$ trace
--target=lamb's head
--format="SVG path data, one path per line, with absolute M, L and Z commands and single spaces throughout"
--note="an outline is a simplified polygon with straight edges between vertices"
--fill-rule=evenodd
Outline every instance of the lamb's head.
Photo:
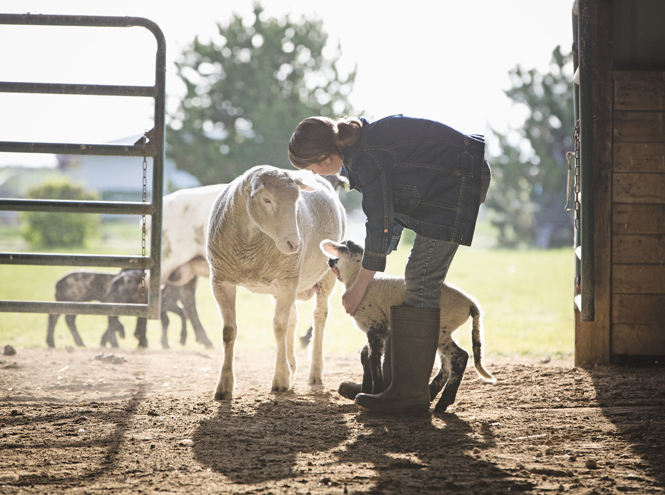
M 300 247 L 300 239 L 297 221 L 297 205 L 300 195 L 300 191 L 314 191 L 314 188 L 293 177 L 289 172 L 271 167 L 261 167 L 251 178 L 251 191 L 247 204 L 247 210 L 251 219 L 259 228 L 263 232 L 272 238 L 279 250 L 285 254 L 294 254 L 298 252 Z
M 364 252 L 362 247 L 349 240 L 339 243 L 329 240 L 323 240 L 320 245 L 321 250 L 329 257 L 328 264 L 339 280 L 348 287 L 353 284 L 361 267 L 362 257 Z

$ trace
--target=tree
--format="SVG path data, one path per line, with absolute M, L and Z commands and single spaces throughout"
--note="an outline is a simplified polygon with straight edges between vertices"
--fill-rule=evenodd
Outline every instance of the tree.
M 486 205 L 490 210 L 491 221 L 499 230 L 499 245 L 514 247 L 521 244 L 544 248 L 572 245 L 573 216 L 565 211 L 567 179 L 566 153 L 573 150 L 574 109 L 572 91 L 572 54 L 563 55 L 558 46 L 552 53 L 551 73 L 543 74 L 534 69 L 525 72 L 519 65 L 510 72 L 513 87 L 506 91 L 507 96 L 527 109 L 527 116 L 522 128 L 502 134 L 493 130 L 500 151 L 490 159 L 493 173 L 493 179 Z
M 256 3 L 251 26 L 235 13 L 227 25 L 217 24 L 219 36 L 208 43 L 202 43 L 197 37 L 183 53 L 177 65 L 178 74 L 186 86 L 186 95 L 173 115 L 169 116 L 167 131 L 167 153 L 181 169 L 192 173 L 204 184 L 229 182 L 252 166 L 263 164 L 291 168 L 287 152 L 288 142 L 294 129 L 302 119 L 314 115 L 338 115 L 352 112 L 347 98 L 353 86 L 356 70 L 342 77 L 337 68 L 340 55 L 340 46 L 328 57 L 327 36 L 320 20 L 302 18 L 297 22 L 287 19 L 268 18 L 260 5 Z
M 22 212 L 23 223 L 22 236 L 33 247 L 74 247 L 84 245 L 86 238 L 95 233 L 99 225 L 99 219 L 97 215 L 70 213 Z M 32 188 L 28 191 L 27 198 L 32 199 L 82 200 L 98 200 L 99 196 L 95 193 L 86 191 L 83 187 L 64 180 L 43 183 L 45 184 Z

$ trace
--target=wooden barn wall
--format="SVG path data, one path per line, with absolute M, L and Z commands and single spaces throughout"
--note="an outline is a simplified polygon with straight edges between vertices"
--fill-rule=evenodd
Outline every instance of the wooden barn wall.
M 626 356 L 665 356 L 665 72 L 614 71 L 612 197 L 612 265 L 611 288 L 611 346 L 612 362 L 622 362 Z

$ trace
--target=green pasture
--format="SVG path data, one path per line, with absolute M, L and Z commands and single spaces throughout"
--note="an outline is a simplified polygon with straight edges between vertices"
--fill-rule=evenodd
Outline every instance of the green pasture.
M 568 357 L 573 353 L 573 274 L 574 260 L 572 249 L 550 250 L 501 250 L 488 247 L 482 241 L 472 248 L 460 247 L 446 281 L 462 288 L 476 297 L 484 308 L 485 350 L 487 356 L 537 356 Z M 54 300 L 55 281 L 74 268 L 7 265 L 0 265 L 0 300 Z M 272 332 L 273 302 L 269 296 L 253 294 L 239 287 L 237 298 L 237 310 L 239 330 L 236 350 L 274 349 L 274 340 Z M 0 313 L 0 345 L 10 344 L 17 348 L 46 347 L 47 314 Z M 341 303 L 342 286 L 338 284 L 331 301 L 325 340 L 326 353 L 356 354 L 364 342 L 364 335 L 354 327 L 352 320 L 343 310 Z M 140 229 L 134 224 L 104 224 L 100 236 L 79 252 L 114 254 L 138 253 L 140 244 Z M 214 345 L 221 348 L 221 321 L 206 278 L 198 281 L 197 304 L 202 323 Z M 77 316 L 77 326 L 86 345 L 92 348 L 99 346 L 101 335 L 106 328 L 106 316 Z M 388 257 L 388 273 L 402 275 L 409 251 L 408 242 L 403 242 L 399 249 Z M 55 339 L 58 348 L 75 345 L 62 316 L 56 326 Z M 301 303 L 298 336 L 303 335 L 311 323 L 313 301 Z M 127 337 L 119 342 L 122 348 L 132 349 L 137 345 L 133 336 L 135 317 L 120 317 L 127 331 Z M 180 318 L 170 313 L 169 341 L 172 349 L 179 349 Z M 157 320 L 149 320 L 148 339 L 151 347 L 160 348 L 161 323 Z M 0 236 L 0 251 L 15 251 L 19 241 L 6 230 Z M 469 323 L 454 335 L 461 345 L 470 352 Z M 185 349 L 202 350 L 202 345 L 195 343 L 191 327 Z

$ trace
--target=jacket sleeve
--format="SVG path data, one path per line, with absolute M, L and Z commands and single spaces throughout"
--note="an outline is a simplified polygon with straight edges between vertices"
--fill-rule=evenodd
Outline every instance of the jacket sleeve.
M 395 232 L 394 212 L 390 174 L 386 173 L 385 166 L 379 159 L 371 153 L 364 153 L 356 162 L 355 169 L 361 183 L 362 199 L 362 208 L 367 218 L 366 225 L 365 251 L 362 262 L 363 267 L 369 270 L 384 272 L 386 265 L 386 257 L 393 244 L 393 238 L 396 233 L 401 235 L 401 230 Z

